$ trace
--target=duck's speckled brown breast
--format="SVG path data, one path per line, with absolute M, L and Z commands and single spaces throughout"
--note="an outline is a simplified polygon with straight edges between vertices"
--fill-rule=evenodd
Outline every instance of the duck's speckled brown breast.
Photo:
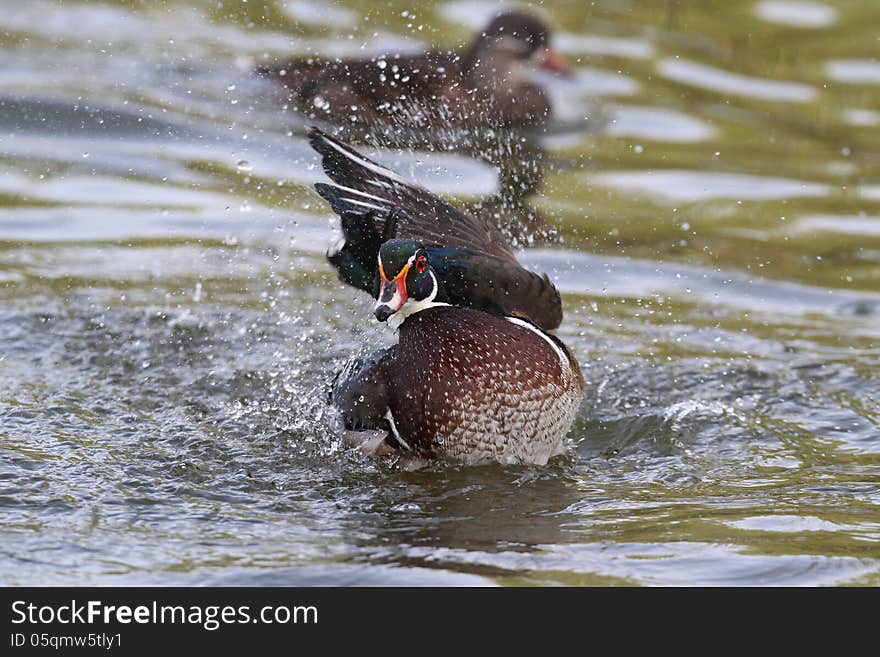
M 422 311 L 409 317 L 400 328 L 399 344 L 396 355 L 386 366 L 390 409 L 398 432 L 413 451 L 425 456 L 446 456 L 469 462 L 494 460 L 506 463 L 543 463 L 561 451 L 562 439 L 570 427 L 583 395 L 583 381 L 577 363 L 559 342 L 559 352 L 539 333 L 504 318 L 471 309 L 443 306 Z

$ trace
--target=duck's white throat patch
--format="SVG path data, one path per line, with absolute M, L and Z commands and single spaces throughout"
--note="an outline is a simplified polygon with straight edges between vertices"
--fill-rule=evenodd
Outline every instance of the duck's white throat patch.
M 433 271 L 429 271 L 432 280 L 433 286 L 431 294 L 423 300 L 417 300 L 409 297 L 399 310 L 387 320 L 388 325 L 397 330 L 409 316 L 433 307 L 446 306 L 451 304 L 434 301 L 438 293 L 439 287 L 438 282 Z

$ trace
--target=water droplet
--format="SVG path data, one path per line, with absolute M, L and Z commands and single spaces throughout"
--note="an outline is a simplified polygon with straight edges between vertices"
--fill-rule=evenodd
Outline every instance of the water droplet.
M 253 165 L 247 160 L 242 159 L 237 162 L 236 167 L 239 172 L 243 172 L 248 173 L 253 171 Z

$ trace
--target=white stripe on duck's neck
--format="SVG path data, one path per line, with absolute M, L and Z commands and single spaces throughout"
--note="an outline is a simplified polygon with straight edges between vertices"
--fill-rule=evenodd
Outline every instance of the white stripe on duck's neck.
M 389 326 L 395 329 L 399 328 L 409 316 L 430 308 L 442 306 L 448 306 L 451 304 L 440 302 L 434 302 L 439 290 L 439 286 L 433 271 L 429 272 L 433 282 L 433 288 L 431 294 L 426 298 L 422 300 L 417 300 L 410 298 L 404 303 L 400 310 L 390 317 L 387 321 Z

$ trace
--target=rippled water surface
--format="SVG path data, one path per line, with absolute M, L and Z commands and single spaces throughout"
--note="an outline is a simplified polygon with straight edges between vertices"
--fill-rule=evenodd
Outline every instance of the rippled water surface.
M 880 10 L 872 0 L 545 3 L 557 44 L 577 70 L 572 80 L 545 80 L 555 99 L 556 121 L 541 138 L 548 170 L 530 202 L 559 234 L 522 252 L 526 265 L 549 272 L 564 294 L 566 319 L 559 332 L 580 360 L 589 384 L 566 454 L 545 468 L 438 467 L 408 472 L 344 449 L 328 427 L 323 397 L 332 374 L 351 353 L 392 340 L 389 330 L 370 321 L 370 300 L 339 283 L 322 255 L 337 233 L 332 215 L 310 186 L 322 176 L 302 136 L 305 124 L 272 88 L 249 74 L 255 62 L 287 53 L 370 54 L 462 42 L 497 9 L 494 1 L 360 4 L 289 0 L 237 2 L 74 2 L 0 0 L 0 582 L 7 584 L 298 584 L 877 585 L 880 581 L 880 203 Z M 490 164 L 460 155 L 367 149 L 379 159 L 439 192 L 466 201 L 497 193 L 500 175 Z

